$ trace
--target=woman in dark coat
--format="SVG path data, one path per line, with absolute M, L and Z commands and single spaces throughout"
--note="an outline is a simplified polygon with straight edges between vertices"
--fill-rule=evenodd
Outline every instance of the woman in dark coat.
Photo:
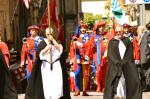
M 147 31 L 145 31 L 145 27 L 143 26 L 138 27 L 141 28 L 141 32 L 140 33 L 141 37 L 140 40 L 141 38 L 140 47 L 141 61 L 141 65 L 142 69 L 141 67 L 142 71 L 142 89 L 143 87 L 142 91 L 150 91 L 150 22 L 146 24 Z
M 117 27 L 116 30 L 116 36 L 111 40 L 110 41 L 108 45 L 108 69 L 106 79 L 106 81 L 104 93 L 104 99 L 114 99 L 116 96 L 117 98 L 115 99 L 142 99 L 142 95 L 141 90 L 140 81 L 138 77 L 138 74 L 137 69 L 134 63 L 133 58 L 133 47 L 131 42 L 127 37 L 123 37 L 122 27 Z M 122 85 L 122 87 L 121 91 L 123 91 L 123 95 L 122 96 L 118 96 L 118 94 L 120 90 L 118 92 L 118 87 L 120 86 L 120 82 L 122 78 L 123 80 L 121 87 Z M 120 42 L 123 46 L 120 49 Z M 122 54 L 122 53 L 124 53 L 123 57 Z M 125 50 L 124 51 L 124 52 L 121 51 Z
M 0 99 L 18 99 L 17 93 L 11 79 L 9 71 L 5 60 L 3 55 L 1 51 L 1 48 L 0 50 Z

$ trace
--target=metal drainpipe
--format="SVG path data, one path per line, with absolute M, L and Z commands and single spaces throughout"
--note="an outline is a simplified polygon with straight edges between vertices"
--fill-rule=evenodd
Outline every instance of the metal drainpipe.
M 145 25 L 145 4 L 141 4 L 140 6 L 139 4 L 140 10 L 139 14 L 140 12 L 140 25 Z

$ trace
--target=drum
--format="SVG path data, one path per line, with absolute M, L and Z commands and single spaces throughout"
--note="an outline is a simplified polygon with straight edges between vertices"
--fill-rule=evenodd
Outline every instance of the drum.
M 24 80 L 25 78 L 26 80 L 26 72 L 25 67 L 21 67 L 19 63 L 15 63 L 10 66 L 10 71 L 12 75 L 12 76 L 16 81 L 20 82 Z

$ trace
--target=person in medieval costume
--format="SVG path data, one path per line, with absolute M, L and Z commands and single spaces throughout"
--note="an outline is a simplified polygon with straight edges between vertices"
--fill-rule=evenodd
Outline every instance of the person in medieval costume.
M 10 54 L 7 44 L 1 40 L 2 38 L 2 32 L 0 32 L 0 48 L 4 57 L 8 68 L 9 68 L 9 64 Z
M 107 34 L 104 30 L 106 23 L 104 22 L 97 22 L 95 25 L 93 30 L 96 32 L 90 39 L 88 43 L 90 43 L 89 45 L 93 47 L 92 50 L 93 54 L 93 58 L 97 73 L 96 71 L 96 75 L 97 89 L 96 91 L 98 92 L 102 92 L 104 91 L 105 81 L 106 74 L 107 68 L 107 49 L 108 41 L 106 35 Z
M 140 81 L 141 79 L 141 62 L 140 61 L 141 57 L 140 52 L 140 46 L 139 41 L 140 43 L 140 38 L 139 34 L 141 30 L 141 29 L 136 26 L 131 26 L 133 27 L 129 28 L 133 30 L 130 32 L 134 34 L 133 42 L 132 40 L 133 48 L 134 61 L 137 67 L 139 75 Z
M 0 76 L 1 74 L 0 81 L 0 98 L 3 99 L 18 99 L 17 91 L 16 90 L 11 79 L 10 73 L 5 59 L 4 56 L 4 55 L 1 50 L 0 48 L 0 64 L 1 62 L 0 69 Z
M 90 37 L 88 33 L 86 32 L 88 28 L 88 25 L 86 24 L 82 24 L 84 23 L 80 24 L 80 32 L 79 37 L 74 36 L 72 42 L 71 41 L 70 52 L 70 62 L 72 65 L 73 70 L 75 74 L 75 83 L 76 89 L 75 87 L 75 92 L 74 96 L 76 96 L 80 95 L 80 79 L 81 81 L 80 76 L 81 72 L 82 74 L 81 69 L 83 72 L 83 94 L 81 95 L 86 96 L 88 96 L 87 91 L 89 80 L 89 72 L 90 56 L 90 49 L 89 47 L 85 45 L 83 48 L 83 46 L 89 39 Z
M 141 36 L 140 43 L 140 48 L 141 60 L 141 64 L 143 76 L 142 77 L 142 81 L 144 81 L 142 85 L 143 89 L 143 91 L 150 91 L 150 22 L 146 24 L 147 31 L 145 33 L 144 26 L 142 26 L 143 28 L 141 32 L 140 33 L 140 38 Z
M 108 48 L 108 69 L 106 78 L 106 82 L 105 86 L 104 95 L 103 99 L 142 99 L 142 95 L 140 83 L 136 66 L 134 62 L 133 55 L 133 49 L 131 41 L 130 42 L 129 38 L 123 36 L 124 32 L 123 31 L 123 27 L 119 26 L 117 26 L 116 29 L 116 36 L 112 39 L 109 41 Z
M 62 54 L 63 49 L 62 45 L 57 43 L 57 41 L 53 38 L 52 33 L 53 33 L 53 29 L 51 29 L 51 33 L 48 27 L 45 31 L 46 37 L 48 37 L 41 41 L 37 49 L 36 59 L 34 64 L 30 80 L 29 81 L 28 86 L 26 92 L 25 99 L 58 99 L 63 96 L 63 87 L 62 74 L 62 70 L 59 59 L 60 59 L 60 55 Z
M 35 60 L 36 54 L 36 52 L 38 45 L 43 38 L 39 36 L 38 37 L 38 33 L 39 27 L 35 25 L 30 26 L 28 27 L 29 37 L 23 39 L 23 44 L 21 54 L 21 63 L 20 61 L 21 66 L 26 66 L 26 70 L 27 80 L 29 80 L 31 74 L 32 68 L 32 66 Z

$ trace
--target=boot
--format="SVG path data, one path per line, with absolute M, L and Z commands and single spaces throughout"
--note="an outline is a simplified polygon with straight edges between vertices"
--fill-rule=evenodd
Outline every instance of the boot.
M 76 96 L 80 95 L 80 91 L 75 91 L 74 97 L 75 96 Z
M 83 91 L 82 97 L 83 96 L 89 96 L 86 91 Z

